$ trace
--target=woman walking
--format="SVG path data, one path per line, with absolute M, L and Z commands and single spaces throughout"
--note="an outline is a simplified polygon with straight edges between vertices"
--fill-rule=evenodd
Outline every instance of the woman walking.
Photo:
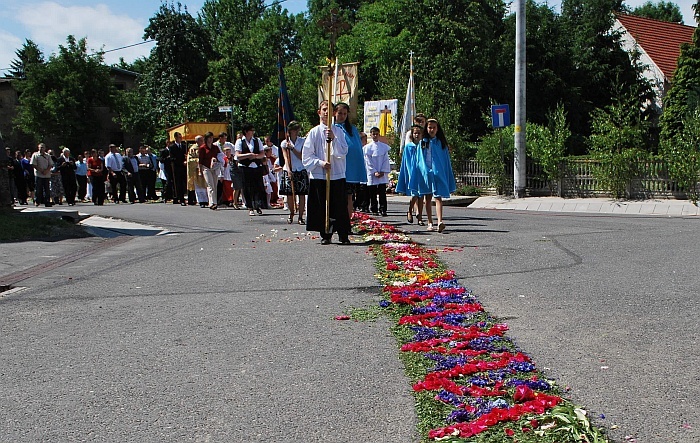
M 281 147 L 284 157 L 285 165 L 281 176 L 280 185 L 280 194 L 287 196 L 287 204 L 290 212 L 288 220 L 288 223 L 293 223 L 296 208 L 298 208 L 298 224 L 303 225 L 306 223 L 304 217 L 306 198 L 307 193 L 308 195 L 309 181 L 308 174 L 302 163 L 302 149 L 306 138 L 299 136 L 301 125 L 296 121 L 291 121 L 288 126 L 288 135 L 287 139 L 281 142 Z
M 214 134 L 208 131 L 204 136 L 204 143 L 199 146 L 198 152 L 199 166 L 200 172 L 206 183 L 209 204 L 209 208 L 213 210 L 217 210 L 217 197 L 218 171 L 220 167 L 220 162 L 217 157 L 220 151 L 217 146 L 213 144 Z

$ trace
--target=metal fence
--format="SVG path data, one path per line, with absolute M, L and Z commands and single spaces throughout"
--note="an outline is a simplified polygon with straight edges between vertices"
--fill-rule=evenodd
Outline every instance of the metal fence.
M 528 159 L 526 166 L 526 195 L 533 196 L 544 196 L 555 195 L 565 197 L 603 197 L 610 196 L 609 190 L 601 184 L 595 173 L 605 166 L 601 161 L 591 159 L 569 158 L 564 160 L 560 166 L 562 173 L 561 179 L 553 182 L 547 179 L 540 165 Z M 627 194 L 634 199 L 659 198 L 688 198 L 687 193 L 679 189 L 676 183 L 669 176 L 666 163 L 660 159 L 650 161 L 639 161 L 635 166 L 637 173 L 627 186 Z M 492 185 L 489 173 L 475 160 L 470 160 L 462 165 L 461 169 L 455 171 L 458 185 L 480 187 L 485 194 L 495 195 L 498 191 Z M 505 192 L 510 195 L 513 191 L 513 163 L 505 165 L 507 180 L 505 187 Z

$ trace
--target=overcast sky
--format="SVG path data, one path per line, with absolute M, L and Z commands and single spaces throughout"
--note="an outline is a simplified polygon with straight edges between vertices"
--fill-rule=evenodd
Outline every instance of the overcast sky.
M 43 1 L 27 0 L 21 2 L 2 0 L 4 4 L 0 10 L 0 21 L 3 25 L 0 32 L 0 76 L 5 74 L 11 63 L 16 57 L 15 53 L 23 44 L 26 39 L 31 39 L 40 46 L 46 56 L 56 52 L 59 44 L 65 44 L 67 35 L 73 34 L 78 38 L 87 37 L 89 47 L 96 50 L 103 49 L 107 51 L 142 42 L 143 32 L 149 20 L 160 7 L 160 1 L 154 0 L 64 0 Z M 148 55 L 154 43 L 147 43 L 124 49 L 107 52 L 104 57 L 107 64 L 116 63 L 122 56 L 128 63 L 139 57 Z M 695 26 L 691 7 L 695 0 L 676 0 L 683 14 L 685 24 Z M 283 0 L 281 5 L 294 14 L 306 10 L 306 0 Z M 205 0 L 177 0 L 195 17 Z M 627 5 L 633 7 L 643 4 L 647 0 L 625 0 Z M 560 1 L 548 1 L 558 11 Z

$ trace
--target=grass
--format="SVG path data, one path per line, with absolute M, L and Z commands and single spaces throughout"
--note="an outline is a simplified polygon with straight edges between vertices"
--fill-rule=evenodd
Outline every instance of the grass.
M 10 209 L 2 209 L 0 212 L 0 243 L 36 240 L 45 240 L 54 241 L 69 238 L 80 238 L 89 236 L 89 234 L 80 227 L 70 222 L 65 221 L 59 218 L 25 213 Z

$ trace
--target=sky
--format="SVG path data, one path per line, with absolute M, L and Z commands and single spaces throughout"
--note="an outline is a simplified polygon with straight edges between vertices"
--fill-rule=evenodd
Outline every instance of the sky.
M 42 50 L 47 59 L 50 54 L 58 52 L 58 45 L 66 45 L 66 37 L 71 34 L 78 38 L 87 37 L 88 47 L 94 50 L 104 49 L 105 53 L 105 60 L 107 64 L 117 63 L 122 56 L 128 63 L 139 57 L 148 55 L 154 43 L 147 43 L 123 49 L 111 50 L 143 42 L 143 32 L 149 20 L 159 9 L 161 2 L 157 0 L 27 0 L 20 2 L 9 0 L 0 0 L 0 60 L 0 76 L 6 74 L 11 62 L 16 59 L 16 51 L 21 48 L 26 39 L 32 39 Z M 683 15 L 685 24 L 695 26 L 691 7 L 695 0 L 670 0 L 679 6 Z M 304 12 L 307 8 L 306 0 L 282 0 L 281 6 L 292 13 Z M 196 16 L 205 0 L 175 0 L 188 8 L 191 15 Z M 648 0 L 625 0 L 626 5 L 631 8 L 641 5 Z M 559 11 L 559 0 L 549 0 L 549 4 Z

